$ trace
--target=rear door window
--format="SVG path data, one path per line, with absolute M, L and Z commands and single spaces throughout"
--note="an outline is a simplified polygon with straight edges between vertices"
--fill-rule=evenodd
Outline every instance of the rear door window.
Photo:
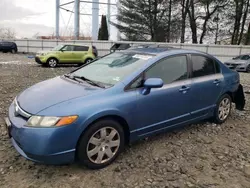
M 75 46 L 74 51 L 88 51 L 89 47 L 85 46 Z
M 193 55 L 191 56 L 192 62 L 192 75 L 194 78 L 199 77 L 215 74 L 219 72 L 220 72 L 220 68 L 217 62 L 214 61 L 214 60 L 204 56 L 198 55 Z

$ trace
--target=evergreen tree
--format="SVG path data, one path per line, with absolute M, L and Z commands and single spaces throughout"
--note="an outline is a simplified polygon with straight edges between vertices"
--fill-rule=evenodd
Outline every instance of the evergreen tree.
M 107 40 L 109 39 L 109 35 L 108 30 L 106 16 L 104 15 L 102 15 L 101 23 L 101 27 L 99 29 L 98 36 L 98 40 Z

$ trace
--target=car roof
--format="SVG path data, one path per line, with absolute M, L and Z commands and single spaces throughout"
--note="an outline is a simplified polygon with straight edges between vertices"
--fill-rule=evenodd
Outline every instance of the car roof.
M 64 43 L 61 45 L 65 45 L 78 46 L 84 46 L 88 47 L 92 45 L 84 45 L 80 44 L 68 43 Z
M 145 46 L 147 47 L 141 46 L 143 47 L 137 47 L 133 48 L 133 47 L 123 51 L 126 52 L 134 52 L 146 54 L 155 55 L 159 55 L 164 53 L 165 54 L 169 54 L 174 55 L 186 53 L 194 53 L 204 55 L 210 55 L 206 53 L 201 51 L 188 49 L 184 49 L 171 47 L 169 46 L 163 47 Z

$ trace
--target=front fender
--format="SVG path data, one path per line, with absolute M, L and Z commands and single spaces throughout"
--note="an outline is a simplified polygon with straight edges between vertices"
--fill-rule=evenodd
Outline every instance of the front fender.
M 80 126 L 78 128 L 78 132 L 82 133 L 84 131 L 94 122 L 99 119 L 109 116 L 118 116 L 126 121 L 127 121 L 126 116 L 127 115 L 123 113 L 117 109 L 106 109 L 104 110 L 97 111 L 95 112 L 90 114 L 86 117 L 80 122 Z

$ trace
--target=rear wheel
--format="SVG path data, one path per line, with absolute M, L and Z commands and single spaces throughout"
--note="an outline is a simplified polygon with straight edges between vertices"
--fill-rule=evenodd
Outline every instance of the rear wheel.
M 231 110 L 232 101 L 231 97 L 227 94 L 224 94 L 219 100 L 217 103 L 217 104 L 214 114 L 214 119 L 215 123 L 221 124 L 221 123 L 225 122 L 230 114 Z
M 57 66 L 58 62 L 59 61 L 55 58 L 50 58 L 47 60 L 47 64 L 48 66 L 53 68 Z
M 89 58 L 85 60 L 84 64 L 87 64 L 91 62 L 92 61 L 94 60 L 90 58 Z
M 119 154 L 124 148 L 124 132 L 122 126 L 117 122 L 111 119 L 105 119 L 95 123 L 90 126 L 87 130 L 81 137 L 78 143 L 77 150 L 77 158 L 80 163 L 92 169 L 98 169 L 103 168 L 112 163 Z

